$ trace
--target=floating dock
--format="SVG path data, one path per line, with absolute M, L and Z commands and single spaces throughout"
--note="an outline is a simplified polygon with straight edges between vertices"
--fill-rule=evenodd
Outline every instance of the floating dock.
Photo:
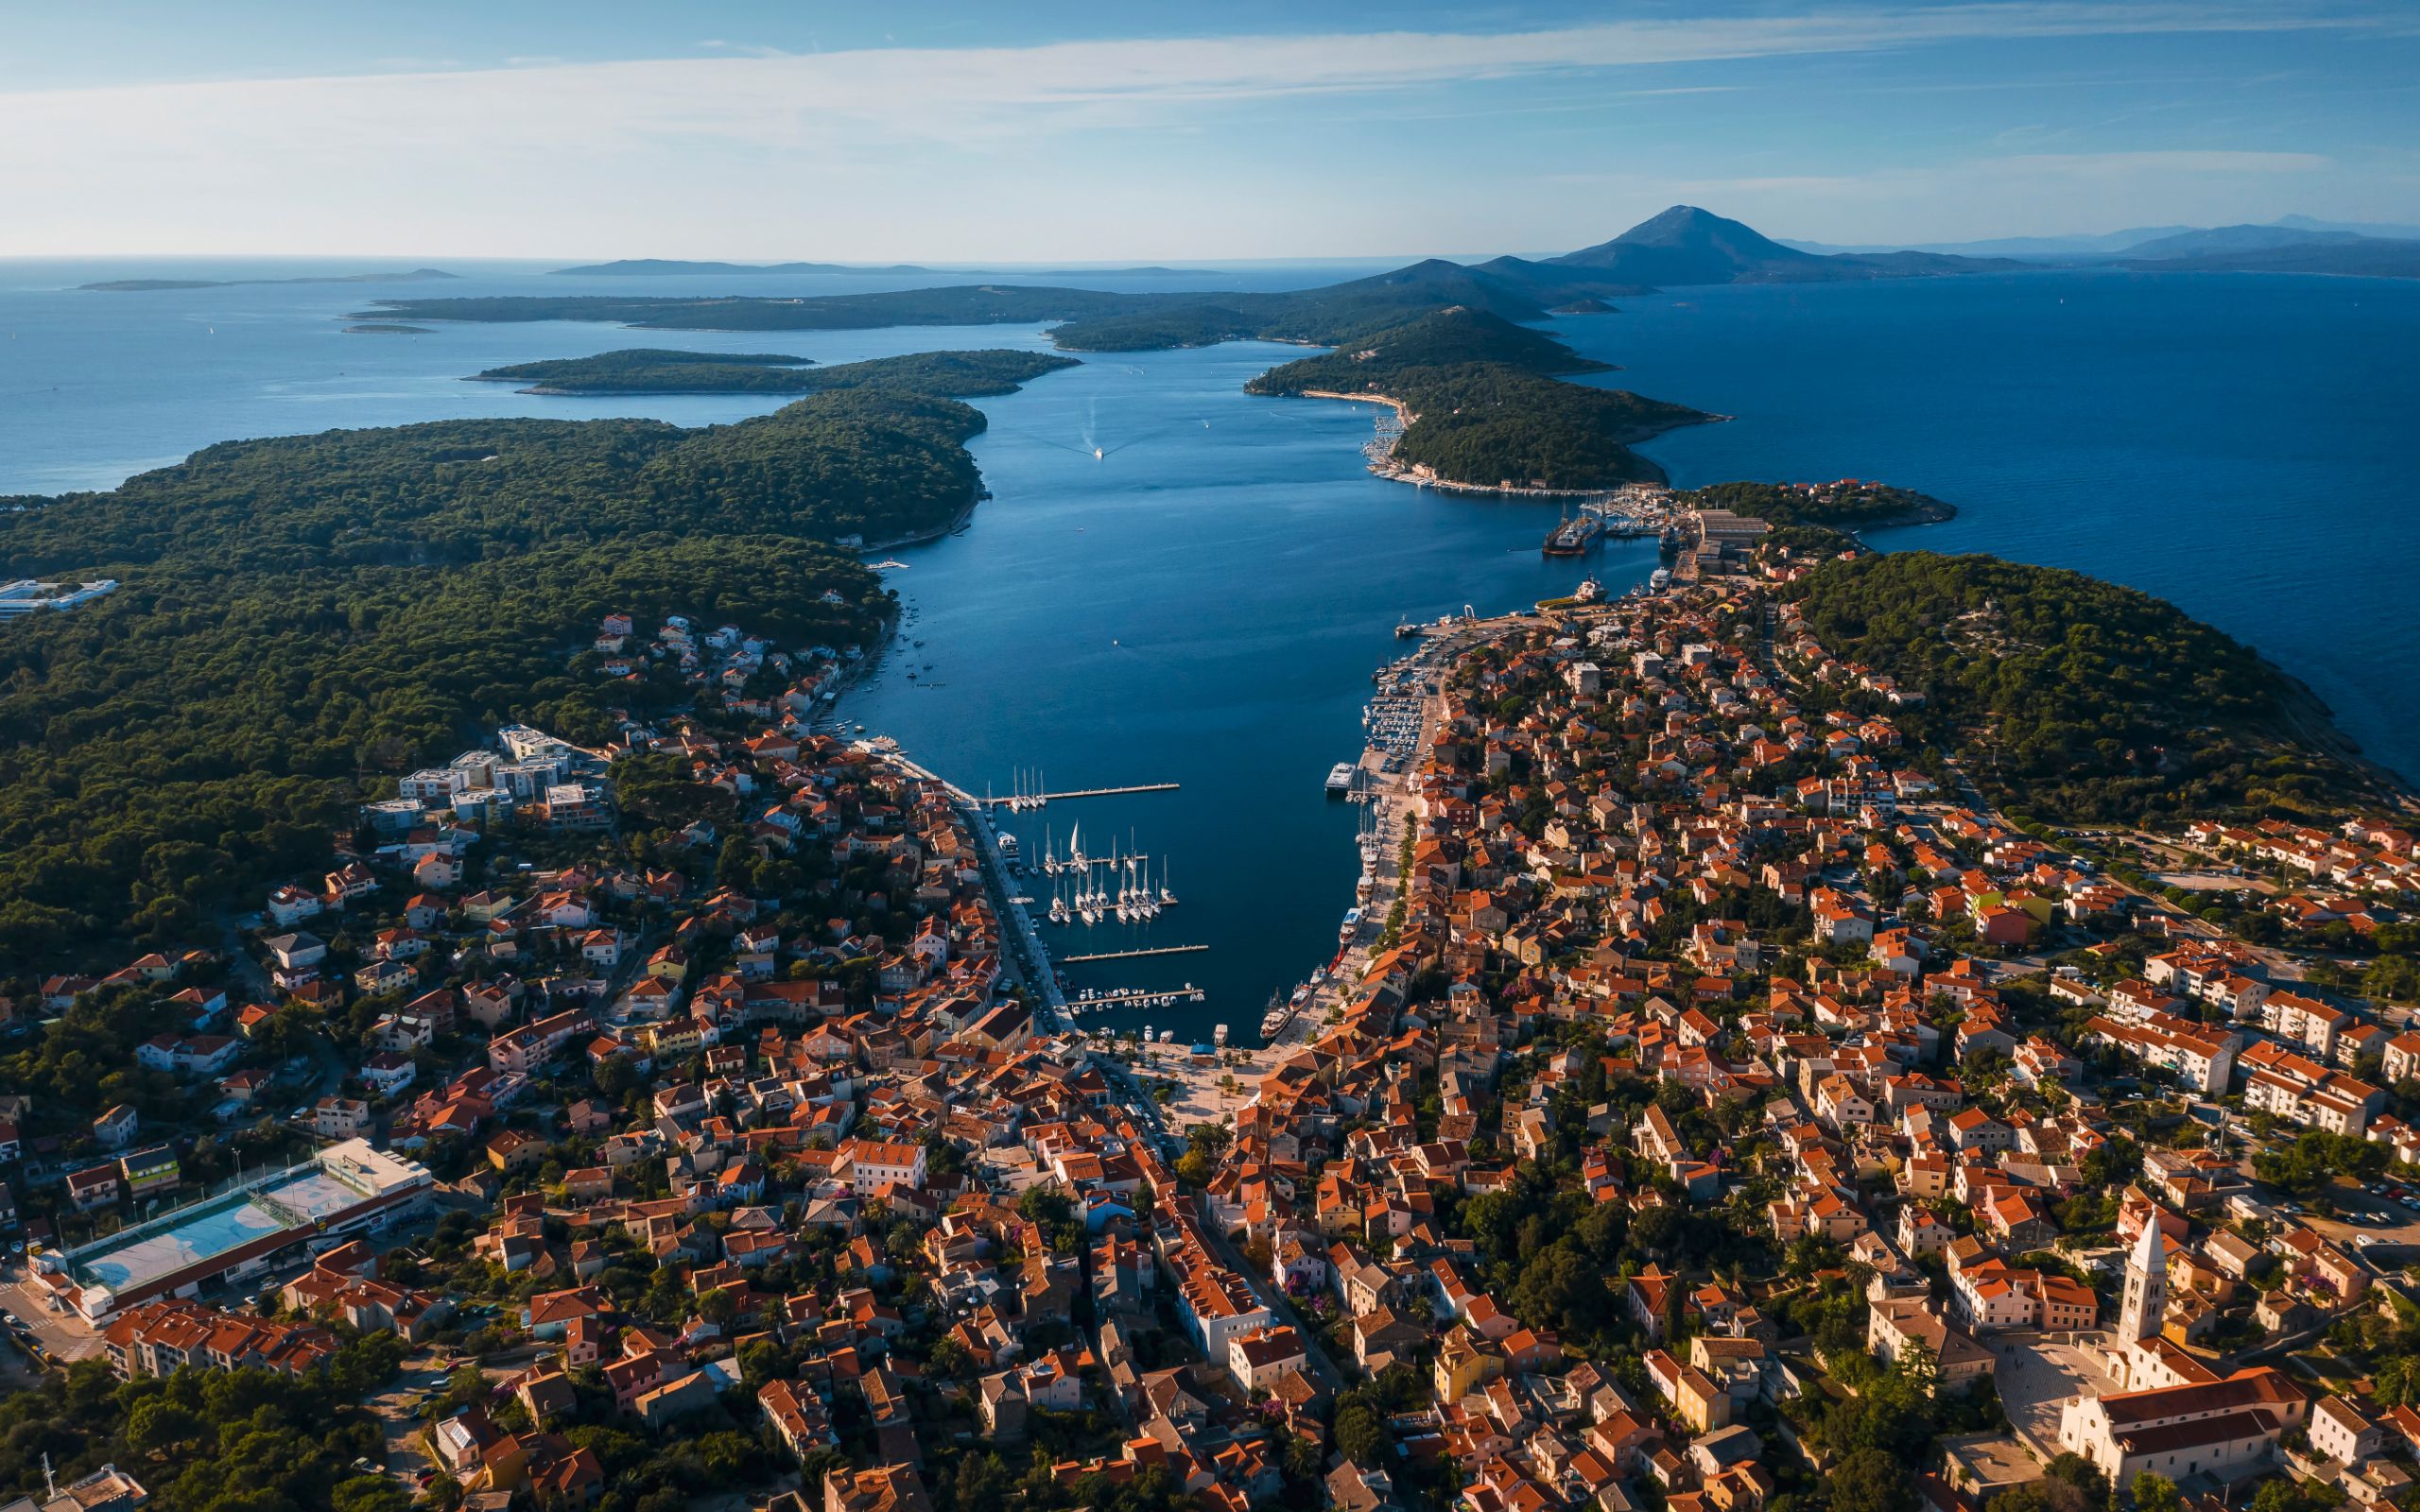
M 1206 952 L 1210 948 L 1205 944 L 1186 944 L 1065 955 L 1059 957 L 1061 964 L 1066 965 Z

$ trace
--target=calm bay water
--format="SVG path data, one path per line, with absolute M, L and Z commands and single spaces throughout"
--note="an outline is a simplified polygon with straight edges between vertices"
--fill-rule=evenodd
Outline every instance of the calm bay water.
M 1140 849 L 1166 865 L 1182 903 L 1151 926 L 1052 931 L 1059 953 L 1201 942 L 1206 954 L 1074 969 L 1077 985 L 1209 988 L 1206 1005 L 1105 1020 L 1202 1037 L 1219 1021 L 1251 1042 L 1266 999 L 1328 956 L 1357 870 L 1354 810 L 1322 796 L 1325 769 L 1357 751 L 1372 668 L 1395 654 L 1398 618 L 1512 607 L 1571 589 L 1585 568 L 1538 556 L 1553 507 L 1442 497 L 1369 478 L 1357 450 L 1371 429 L 1362 406 L 1246 397 L 1243 381 L 1301 349 L 1238 344 L 1206 351 L 1101 356 L 982 405 L 993 426 L 972 444 L 994 495 L 962 536 L 898 553 L 889 578 L 917 613 L 884 674 L 843 710 L 969 788 L 1007 792 L 1024 768 L 1058 789 L 1176 781 L 1179 792 L 1066 803 L 1015 821 L 1029 853 L 1080 823 L 1086 850 Z M 1628 369 L 1603 380 L 1739 417 L 1665 438 L 1648 448 L 1684 485 L 1733 477 L 1880 476 L 1951 499 L 1962 518 L 1884 542 L 2070 565 L 2154 591 L 2253 643 L 2315 687 L 2379 759 L 2420 772 L 2420 739 L 2406 714 L 2420 676 L 2410 595 L 2420 522 L 2408 499 L 2420 287 L 2362 281 L 2044 275 L 1820 287 L 1710 289 L 1625 302 L 1623 315 L 1564 319 L 1560 335 Z M 99 487 L 225 438 L 471 415 L 650 415 L 696 425 L 764 412 L 771 398 L 561 400 L 458 380 L 490 365 L 639 344 L 792 352 L 827 362 L 953 346 L 1047 346 L 1042 333 L 1015 327 L 739 335 L 619 332 L 593 325 L 449 326 L 424 336 L 341 335 L 339 316 L 395 287 L 286 285 L 112 296 L 60 291 L 126 268 L 0 264 L 0 492 Z M 935 280 L 565 280 L 487 266 L 443 293 L 836 292 Z M 1621 543 L 1587 564 L 1616 590 L 1652 569 L 1652 546 Z M 1326 282 L 1350 270 L 1253 268 L 1258 287 Z
M 2251 644 L 2314 689 L 2372 758 L 2420 780 L 2419 502 L 2411 484 L 2420 453 L 2420 282 L 2232 274 L 2039 273 L 1860 284 L 1714 288 L 1625 303 L 1625 315 L 1564 320 L 1560 335 L 1628 369 L 1600 380 L 1737 417 L 1737 421 L 1669 434 L 1647 448 L 1683 487 L 1731 479 L 1876 478 L 1931 492 L 1961 507 L 1955 522 L 1876 535 L 1883 548 L 1977 551 L 2090 573 L 2155 593 Z

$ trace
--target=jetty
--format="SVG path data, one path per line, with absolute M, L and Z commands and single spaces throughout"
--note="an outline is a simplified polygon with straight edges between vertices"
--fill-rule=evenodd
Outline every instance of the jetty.
M 1114 989 L 1070 999 L 1070 1010 L 1076 1012 L 1098 1008 L 1139 1005 L 1152 1006 L 1173 1005 L 1176 1001 L 1206 1002 L 1206 994 L 1201 988 L 1189 987 L 1176 989 Z
M 988 797 L 973 800 L 982 805 L 1018 809 L 1031 808 L 1055 801 L 1179 790 L 1180 783 L 1170 782 L 1099 787 L 1077 790 L 1016 795 L 1005 798 Z
M 1065 955 L 1060 958 L 1063 965 L 1189 954 L 1208 951 L 1210 947 L 1205 944 L 1185 944 Z

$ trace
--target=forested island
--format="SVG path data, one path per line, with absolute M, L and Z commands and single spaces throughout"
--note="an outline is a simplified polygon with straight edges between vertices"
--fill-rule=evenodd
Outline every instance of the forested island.
M 161 944 L 207 933 L 225 901 L 320 864 L 358 800 L 501 722 L 526 721 L 579 743 L 610 737 L 623 685 L 573 673 L 569 662 L 605 612 L 683 613 L 745 625 L 784 645 L 870 644 L 893 610 L 876 576 L 832 541 L 945 530 L 977 497 L 980 479 L 963 443 L 984 427 L 981 413 L 955 400 L 891 387 L 850 387 L 811 396 L 757 420 L 697 430 L 649 421 L 464 421 L 224 443 L 106 492 L 0 499 L 0 560 L 13 576 L 86 572 L 120 578 L 120 591 L 71 612 L 27 615 L 0 634 L 0 954 L 33 963 L 114 940 Z
M 1478 487 L 1591 489 L 1662 478 L 1660 469 L 1630 450 L 1631 444 L 1668 429 L 1716 419 L 1703 412 L 1622 391 L 1564 383 L 1556 376 L 1607 370 L 1608 365 L 1582 356 L 1550 337 L 1486 313 L 1454 308 L 1372 334 L 1348 349 L 1279 366 L 1250 382 L 1248 391 L 1259 394 L 1379 398 L 1397 404 L 1409 421 L 1391 456 L 1396 465 L 1448 482 Z
M 528 384 L 524 392 L 540 394 L 735 393 L 809 393 L 855 387 L 887 387 L 948 397 L 983 397 L 1010 393 L 1036 376 L 1077 365 L 1077 358 L 1004 349 L 921 353 L 818 367 L 808 358 L 770 353 L 726 353 L 658 349 L 626 349 L 584 358 L 547 360 L 491 369 L 475 375 L 476 380 Z
M 2075 572 L 2009 562 L 1990 556 L 1893 552 L 1827 562 L 1796 587 L 1806 624 L 1835 655 L 1865 664 L 1925 696 L 1920 706 L 1893 710 L 1912 736 L 1959 750 L 1971 777 L 2016 809 L 2070 821 L 2155 822 L 2197 814 L 2252 810 L 2320 815 L 2355 797 L 2379 797 L 2390 783 L 2360 760 L 2313 695 L 2248 647 L 2158 598 Z
M 1516 341 L 1514 322 L 1606 310 L 1605 298 L 1643 292 L 1651 283 L 1865 279 L 1979 270 L 1997 265 L 1982 260 L 1912 254 L 1820 256 L 1782 247 L 1741 224 L 1679 206 L 1608 242 L 1546 262 L 1501 256 L 1471 266 L 1433 258 L 1374 276 L 1298 291 L 1142 293 L 990 284 L 808 298 L 505 297 L 383 301 L 354 319 L 505 322 L 565 319 L 614 322 L 646 329 L 758 331 L 861 329 L 913 324 L 1047 323 L 1060 349 L 1083 352 L 1162 350 L 1255 339 L 1340 348 L 1351 355 L 1278 368 L 1254 391 L 1382 396 L 1400 402 L 1410 422 L 1392 457 L 1410 475 L 1463 486 L 1582 490 L 1663 477 L 1629 446 L 1666 429 L 1712 418 L 1698 411 L 1620 391 L 1558 383 L 1555 376 L 1601 369 L 1542 335 Z M 832 386 L 831 369 L 626 352 L 564 363 L 519 365 L 477 375 L 550 393 L 801 392 Z M 664 265 L 662 271 L 746 271 L 740 265 Z M 623 264 L 570 271 L 656 271 L 655 265 Z M 1468 318 L 1457 326 L 1420 323 L 1449 310 Z
M 1503 255 L 1470 266 L 1432 258 L 1381 274 L 1301 291 L 1122 293 L 1080 288 L 976 284 L 913 290 L 797 298 L 735 297 L 650 298 L 536 296 L 385 301 L 353 318 L 502 322 L 562 319 L 604 321 L 655 329 L 758 330 L 866 329 L 910 324 L 974 324 L 1026 320 L 1059 323 L 1058 344 L 1078 351 L 1153 350 L 1253 338 L 1333 345 L 1376 328 L 1386 318 L 1459 305 L 1522 320 L 1540 319 L 1552 310 L 1599 308 L 1605 298 L 1648 292 L 1657 285 L 1767 282 L 1832 282 L 1987 271 L 2015 266 L 1999 260 L 1917 253 L 1816 255 L 1776 244 L 1737 222 L 1681 205 L 1604 243 L 1544 262 Z M 589 274 L 837 272 L 835 265 L 656 264 L 645 260 L 559 270 Z M 1075 276 L 1114 277 L 1108 270 Z
M 107 281 L 78 285 L 79 291 L 105 292 L 147 292 L 259 285 L 374 284 L 453 280 L 458 276 L 430 266 L 397 272 L 378 272 L 358 274 L 222 280 L 155 278 Z
M 1247 338 L 1332 345 L 1419 314 L 1457 305 L 1521 320 L 1544 319 L 1550 305 L 1600 293 L 1635 292 L 1635 285 L 1615 285 L 1585 270 L 1555 270 L 1508 258 L 1471 268 L 1434 258 L 1391 272 L 1307 290 L 1268 293 L 1122 292 L 1041 285 L 969 284 L 876 293 L 783 299 L 757 297 L 628 298 L 615 296 L 441 298 L 381 301 L 355 319 L 453 320 L 487 323 L 563 320 L 613 322 L 648 329 L 758 331 L 870 329 L 913 324 L 965 325 L 1025 321 L 1052 324 L 1055 343 L 1069 351 L 1161 350 Z
M 644 258 L 620 260 L 552 269 L 549 276 L 635 277 L 687 276 L 879 275 L 895 276 L 925 275 L 961 277 L 989 270 L 963 267 L 941 270 L 914 264 L 854 265 L 802 261 L 758 264 Z M 1211 277 L 1205 270 L 1145 266 L 1078 270 L 1021 271 L 1028 277 Z
M 1738 515 L 1767 520 L 1776 526 L 1819 525 L 1852 531 L 1868 527 L 1939 523 L 1954 518 L 1958 512 L 1953 505 L 1917 491 L 1859 479 L 1810 484 L 1784 484 L 1739 481 L 1709 486 L 1679 494 L 1675 502 L 1691 508 L 1722 508 Z

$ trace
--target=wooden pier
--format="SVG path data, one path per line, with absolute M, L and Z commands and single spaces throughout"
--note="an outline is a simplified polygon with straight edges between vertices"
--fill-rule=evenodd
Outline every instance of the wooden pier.
M 1169 782 L 1005 797 L 987 797 L 973 800 L 991 807 L 1029 808 L 1063 800 L 1178 790 L 1180 783 Z
M 1061 964 L 1066 965 L 1206 952 L 1210 948 L 1205 944 L 1186 944 L 1078 954 L 1067 954 L 1060 957 Z

